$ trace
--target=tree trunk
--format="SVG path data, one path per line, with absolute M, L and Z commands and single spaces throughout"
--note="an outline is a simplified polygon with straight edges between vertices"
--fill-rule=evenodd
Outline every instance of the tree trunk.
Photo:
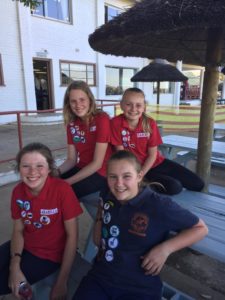
M 214 29 L 209 29 L 208 34 L 207 46 L 205 71 L 203 87 L 203 94 L 202 99 L 200 116 L 199 133 L 198 143 L 197 160 L 197 174 L 204 180 L 205 184 L 204 191 L 208 191 L 208 186 L 210 177 L 211 167 L 211 157 L 213 136 L 213 132 L 217 94 L 219 78 L 219 74 L 218 67 L 221 62 L 222 47 L 223 39 L 223 32 L 222 28 L 212 28 Z

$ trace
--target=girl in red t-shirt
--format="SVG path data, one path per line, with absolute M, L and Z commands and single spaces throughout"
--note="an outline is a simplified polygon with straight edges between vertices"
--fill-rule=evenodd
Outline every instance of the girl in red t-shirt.
M 88 194 L 99 191 L 102 187 L 106 185 L 106 181 L 105 177 L 106 173 L 106 163 L 111 153 L 111 149 L 109 144 L 110 138 L 110 123 L 109 116 L 104 112 L 96 108 L 96 105 L 94 97 L 88 85 L 82 81 L 74 81 L 67 88 L 64 98 L 63 112 L 64 116 L 64 122 L 67 127 L 67 158 L 63 164 L 58 169 L 62 177 L 71 185 L 77 196 L 79 198 Z
M 21 180 L 13 190 L 11 202 L 11 211 L 13 222 L 13 231 L 11 240 L 0 246 L 0 295 L 12 293 L 19 298 L 19 289 L 20 283 L 28 281 L 31 285 L 60 269 L 56 281 L 53 285 L 49 299 L 65 299 L 67 292 L 67 281 L 71 267 L 75 257 L 77 242 L 77 222 L 76 217 L 82 213 L 80 205 L 72 189 L 64 180 L 54 177 L 54 160 L 48 147 L 39 143 L 32 143 L 24 147 L 17 155 L 17 167 L 20 174 Z
M 155 181 L 161 183 L 162 185 L 156 185 L 155 189 L 160 192 L 172 195 L 181 192 L 183 187 L 195 191 L 201 191 L 204 185 L 203 181 L 193 172 L 181 165 L 171 160 L 165 158 L 158 150 L 158 145 L 162 144 L 162 140 L 156 123 L 153 119 L 145 114 L 146 105 L 144 92 L 137 88 L 129 88 L 124 93 L 120 104 L 124 114 L 114 117 L 111 121 L 111 143 L 115 146 L 116 150 L 121 150 L 125 149 L 130 151 L 136 155 L 142 165 L 142 171 L 146 179 L 150 181 Z

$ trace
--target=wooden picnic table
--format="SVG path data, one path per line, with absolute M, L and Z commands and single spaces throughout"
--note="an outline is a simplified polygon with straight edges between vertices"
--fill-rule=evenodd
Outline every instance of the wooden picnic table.
M 225 124 L 223 123 L 215 123 L 214 126 L 214 130 L 213 135 L 214 139 L 219 138 L 221 138 L 225 136 Z M 218 131 L 220 131 L 220 132 L 223 131 L 223 134 L 222 135 L 217 133 L 219 132 Z
M 165 157 L 170 158 L 168 159 L 173 159 L 178 149 L 186 150 L 192 154 L 196 154 L 197 153 L 198 143 L 198 138 L 185 136 L 177 135 L 167 135 L 162 137 L 163 141 L 163 145 L 160 145 L 160 149 Z M 212 146 L 212 155 L 215 156 L 224 157 L 225 159 L 225 142 L 217 141 L 213 141 Z

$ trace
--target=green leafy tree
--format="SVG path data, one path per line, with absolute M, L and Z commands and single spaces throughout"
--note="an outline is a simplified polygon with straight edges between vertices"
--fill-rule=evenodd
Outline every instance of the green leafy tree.
M 33 9 L 37 7 L 40 3 L 40 0 L 16 0 L 17 1 L 18 1 L 24 4 L 24 6 L 29 6 Z M 12 0 L 14 1 L 16 1 L 14 0 Z

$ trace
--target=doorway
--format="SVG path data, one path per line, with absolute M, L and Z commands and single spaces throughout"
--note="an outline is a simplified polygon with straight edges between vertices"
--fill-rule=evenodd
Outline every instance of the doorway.
M 42 60 L 34 59 L 33 62 L 34 81 L 35 83 L 35 92 L 36 98 L 37 110 L 44 110 L 51 109 L 53 108 L 52 93 L 51 86 L 50 65 L 50 60 L 40 59 Z

